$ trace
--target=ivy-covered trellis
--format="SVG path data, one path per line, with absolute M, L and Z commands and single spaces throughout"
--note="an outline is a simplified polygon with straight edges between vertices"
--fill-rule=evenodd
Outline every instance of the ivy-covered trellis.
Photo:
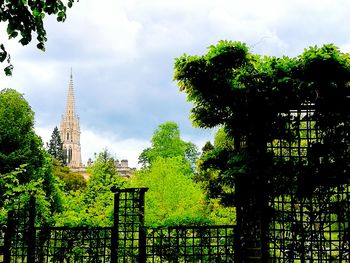
M 217 182 L 221 186 L 234 188 L 235 194 L 231 204 L 236 205 L 237 219 L 235 246 L 235 262 L 348 262 L 350 258 L 349 240 L 350 200 L 350 100 L 350 56 L 341 52 L 333 45 L 307 48 L 300 56 L 293 58 L 264 57 L 250 53 L 246 45 L 238 42 L 221 41 L 215 46 L 209 47 L 208 54 L 201 56 L 183 56 L 177 59 L 175 65 L 175 77 L 181 90 L 187 93 L 189 101 L 193 101 L 192 120 L 197 126 L 206 128 L 223 126 L 226 132 L 234 141 L 234 148 L 229 151 L 225 170 L 220 173 Z M 215 161 L 211 160 L 209 165 L 215 166 Z

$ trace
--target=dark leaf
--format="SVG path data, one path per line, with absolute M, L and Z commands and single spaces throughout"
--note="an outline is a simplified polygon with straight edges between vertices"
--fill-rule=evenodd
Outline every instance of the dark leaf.
M 10 65 L 8 66 L 4 69 L 4 71 L 6 76 L 12 76 L 13 67 L 14 66 Z

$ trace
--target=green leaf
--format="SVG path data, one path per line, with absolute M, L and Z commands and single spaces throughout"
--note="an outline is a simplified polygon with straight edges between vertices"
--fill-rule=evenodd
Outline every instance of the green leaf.
M 40 16 L 41 14 L 41 12 L 39 10 L 35 9 L 34 9 L 32 13 L 34 17 Z
M 38 43 L 37 46 L 38 49 L 42 51 L 45 51 L 45 47 L 43 43 Z
M 7 54 L 6 50 L 5 50 L 3 45 L 1 43 L 1 49 L 2 51 L 0 53 L 0 62 L 2 62 L 6 59 L 7 55 Z
M 10 34 L 9 39 L 14 38 L 18 36 L 18 32 L 16 31 L 14 31 Z
M 11 65 L 7 66 L 4 70 L 6 76 L 12 76 L 12 73 L 13 67 L 14 66 Z

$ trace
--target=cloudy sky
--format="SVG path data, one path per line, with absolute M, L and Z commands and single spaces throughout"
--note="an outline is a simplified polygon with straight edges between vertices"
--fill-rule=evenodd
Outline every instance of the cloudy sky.
M 58 126 L 65 107 L 70 71 L 72 66 L 77 110 L 80 117 L 81 132 L 82 156 L 84 162 L 95 153 L 107 148 L 119 159 L 128 159 L 131 166 L 136 168 L 138 156 L 142 150 L 150 145 L 149 140 L 157 126 L 166 121 L 173 121 L 179 124 L 183 139 L 196 143 L 199 148 L 208 140 L 212 139 L 213 131 L 193 128 L 188 118 L 191 105 L 186 100 L 185 94 L 179 92 L 176 83 L 172 80 L 174 59 L 184 54 L 195 55 L 205 54 L 207 46 L 217 43 L 221 39 L 246 42 L 252 51 L 259 54 L 279 56 L 285 55 L 296 56 L 306 47 L 328 43 L 333 43 L 345 52 L 350 51 L 350 0 L 291 0 L 247 0 L 243 1 L 229 0 L 81 0 L 68 11 L 68 17 L 65 23 L 57 23 L 53 17 L 45 19 L 48 38 L 45 53 L 35 49 L 35 42 L 25 47 L 20 46 L 15 40 L 7 41 L 3 25 L 0 26 L 0 37 L 11 54 L 15 68 L 12 77 L 6 77 L 0 74 L 0 88 L 13 88 L 23 93 L 35 112 L 37 132 L 45 142 L 49 140 L 53 127 Z

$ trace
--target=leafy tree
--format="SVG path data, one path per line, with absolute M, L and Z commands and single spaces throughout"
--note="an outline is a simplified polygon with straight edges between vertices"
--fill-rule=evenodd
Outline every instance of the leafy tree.
M 53 171 L 54 175 L 61 179 L 64 183 L 64 190 L 67 192 L 80 190 L 84 190 L 86 187 L 87 183 L 83 176 L 79 173 L 75 172 L 72 172 L 69 167 L 62 165 L 61 163 L 54 159 L 53 162 Z
M 148 187 L 149 189 L 146 195 L 146 223 L 150 225 L 157 225 L 198 224 L 206 224 L 211 223 L 208 218 L 209 211 L 206 207 L 206 202 L 203 191 L 192 179 L 194 175 L 194 165 L 199 154 L 197 148 L 193 143 L 183 141 L 180 136 L 180 131 L 178 125 L 173 122 L 167 122 L 158 126 L 151 139 L 152 146 L 144 150 L 139 157 L 139 163 L 142 163 L 143 167 L 131 180 L 132 187 Z
M 232 151 L 218 151 L 213 159 L 227 167 L 217 176 L 217 185 L 221 186 L 230 185 L 235 188 L 235 200 L 231 200 L 238 206 L 237 223 L 241 236 L 237 246 L 238 258 L 249 254 L 245 246 L 261 239 L 261 254 L 268 260 L 268 227 L 270 212 L 268 203 L 274 196 L 292 192 L 302 196 L 310 196 L 321 180 L 326 181 L 332 177 L 345 181 L 344 171 L 349 164 L 349 144 L 344 141 L 348 139 L 342 130 L 347 121 L 350 74 L 350 64 L 349 55 L 341 53 L 338 48 L 331 44 L 320 47 L 309 47 L 297 58 L 281 57 L 263 57 L 250 53 L 246 45 L 238 42 L 220 41 L 217 45 L 209 47 L 207 54 L 200 56 L 182 56 L 175 61 L 175 77 L 181 90 L 187 93 L 189 101 L 193 102 L 192 117 L 193 123 L 199 127 L 207 128 L 223 126 L 228 137 L 233 139 L 234 147 Z M 300 118 L 293 118 L 292 110 L 298 110 L 311 104 L 315 111 L 312 117 L 318 133 L 324 135 L 323 142 L 308 142 L 308 163 L 303 163 L 301 159 L 294 161 L 281 158 L 277 161 L 273 156 L 275 152 L 267 148 L 275 141 L 292 146 L 300 142 Z M 323 172 L 318 171 L 313 162 L 326 159 Z M 318 174 L 323 174 L 318 178 L 314 175 Z M 337 137 L 337 132 L 343 135 Z M 294 131 L 291 127 L 296 127 Z
M 140 162 L 144 168 L 148 166 L 159 157 L 168 158 L 175 157 L 179 156 L 188 161 L 194 166 L 196 160 L 199 154 L 196 146 L 192 143 L 183 141 L 180 137 L 180 132 L 179 128 L 177 124 L 173 122 L 165 122 L 158 127 L 153 134 L 151 141 L 152 145 L 151 147 L 144 150 L 141 154 L 139 158 L 139 164 Z
M 193 179 L 197 182 L 200 183 L 205 190 L 208 198 L 218 200 L 225 206 L 234 206 L 234 181 L 227 178 L 229 176 L 230 166 L 232 163 L 231 159 L 235 153 L 233 145 L 233 140 L 228 137 L 224 129 L 221 126 L 216 133 L 214 140 L 214 146 L 209 142 L 204 146 L 202 154 L 197 161 L 197 172 Z M 242 163 L 242 168 L 244 167 L 244 163 Z
M 29 105 L 22 95 L 16 91 L 11 89 L 0 90 L 0 175 L 16 175 L 15 182 L 18 186 L 11 190 L 8 186 L 11 185 L 8 181 L 2 181 L 3 183 L 0 187 L 0 206 L 7 202 L 8 195 L 9 191 L 18 196 L 22 194 L 24 189 L 32 189 L 31 185 L 40 186 L 41 190 L 37 189 L 36 192 L 44 191 L 46 200 L 51 204 L 51 212 L 60 208 L 60 192 L 55 178 L 52 173 L 52 168 L 51 159 L 43 148 L 41 138 L 34 133 L 34 114 Z M 16 172 L 19 168 L 21 172 Z
M 65 3 L 61 1 L 51 1 L 32 0 L 28 1 L 2 1 L 0 5 L 1 21 L 3 22 L 7 22 L 7 34 L 10 39 L 20 37 L 19 41 L 22 45 L 26 45 L 32 41 L 33 34 L 35 31 L 38 43 L 37 48 L 45 52 L 45 47 L 44 45 L 47 40 L 46 35 L 46 31 L 44 27 L 44 21 L 45 15 L 57 15 L 57 22 L 63 22 L 66 18 L 67 7 L 72 7 L 74 0 L 69 0 Z M 11 75 L 13 67 L 10 63 L 10 56 L 5 49 L 4 45 L 0 44 L 0 62 L 4 62 L 6 60 L 9 65 L 4 69 L 6 75 Z
M 180 156 L 173 157 L 159 157 L 152 161 L 152 165 L 147 169 L 139 170 L 131 180 L 132 187 L 148 187 L 149 189 L 146 194 L 145 201 L 145 221 L 147 225 L 176 225 L 183 224 L 210 223 L 206 216 L 207 211 L 205 197 L 200 187 L 194 183 L 187 173 L 189 167 L 189 163 L 184 163 Z
M 93 163 L 93 165 L 89 167 L 87 172 L 91 175 L 88 181 L 86 192 L 85 194 L 87 202 L 90 203 L 99 195 L 107 193 L 107 194 L 111 194 L 111 188 L 114 187 L 120 188 L 123 184 L 124 180 L 118 173 L 114 158 L 110 156 L 110 153 L 106 150 L 100 153 L 99 153 L 96 159 Z
M 317 106 L 317 117 L 320 128 L 332 127 L 339 120 L 342 115 L 336 112 L 344 112 L 344 106 L 350 78 L 350 64 L 349 55 L 343 54 L 333 45 L 325 45 L 321 48 L 313 47 L 305 50 L 303 54 L 295 58 L 284 57 L 280 58 L 272 57 L 263 57 L 250 53 L 246 45 L 239 42 L 221 41 L 215 46 L 210 46 L 207 53 L 202 56 L 189 56 L 185 55 L 176 60 L 174 77 L 178 82 L 180 89 L 188 94 L 188 99 L 193 102 L 192 118 L 195 125 L 206 128 L 222 126 L 227 136 L 234 139 L 232 151 L 219 151 L 214 159 L 220 160 L 227 163 L 218 184 L 234 184 L 239 177 L 241 185 L 245 185 L 245 194 L 256 194 L 264 189 L 265 193 L 272 185 L 261 187 L 268 181 L 273 182 L 277 185 L 283 184 L 271 175 L 271 154 L 267 150 L 267 144 L 275 139 L 283 138 L 290 142 L 296 134 L 292 134 L 286 129 L 288 118 L 282 113 L 314 100 Z
M 54 220 L 57 226 L 111 226 L 113 223 L 113 195 L 112 188 L 122 188 L 125 182 L 123 178 L 118 174 L 114 158 L 110 154 L 107 150 L 105 150 L 97 155 L 92 165 L 89 167 L 87 171 L 90 175 L 86 187 L 80 187 L 80 180 L 76 181 L 71 179 L 71 172 L 65 173 L 65 167 L 61 167 L 61 173 L 63 173 L 63 179 L 66 183 L 67 188 L 67 180 L 73 184 L 74 189 L 65 193 L 63 208 L 64 208 L 62 212 L 55 215 Z
M 109 152 L 106 150 L 98 154 L 92 166 L 89 167 L 87 171 L 90 174 L 90 178 L 88 179 L 87 186 L 83 193 L 83 198 L 84 206 L 81 207 L 86 213 L 86 217 L 79 222 L 85 222 L 85 224 L 96 226 L 108 226 L 112 224 L 113 198 L 112 188 L 122 188 L 126 180 L 118 174 L 114 158 L 110 156 Z
M 1 91 L 0 92 L 0 173 L 3 174 L 13 171 L 21 165 L 26 164 L 26 169 L 28 173 L 33 172 L 37 167 L 41 167 L 43 165 L 44 155 L 42 149 L 42 143 L 40 138 L 34 133 L 34 114 L 30 107 L 21 94 L 14 90 L 10 89 L 6 89 Z
M 80 226 L 84 226 L 88 225 L 87 220 L 89 217 L 87 210 L 87 205 L 84 201 L 84 196 L 82 191 L 78 190 L 77 191 L 73 191 L 66 193 L 63 199 L 64 200 L 62 205 L 63 209 L 59 213 L 55 213 L 53 217 L 53 221 L 56 226 L 67 226 L 71 227 Z
M 47 150 L 50 155 L 54 158 L 60 162 L 64 165 L 66 165 L 66 161 L 64 149 L 63 150 L 63 145 L 59 131 L 57 127 L 58 126 L 56 126 L 53 131 L 49 143 L 47 143 Z

